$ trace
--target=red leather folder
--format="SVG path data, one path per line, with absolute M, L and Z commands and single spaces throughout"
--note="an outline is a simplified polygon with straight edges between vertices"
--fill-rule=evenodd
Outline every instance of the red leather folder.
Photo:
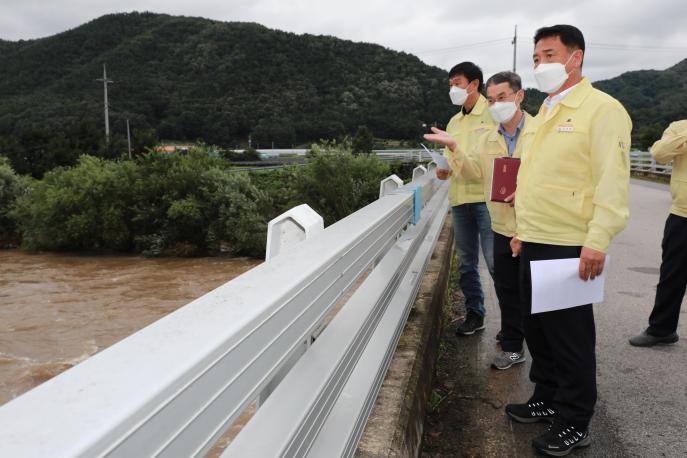
M 506 198 L 515 192 L 518 171 L 520 166 L 520 158 L 503 157 L 494 159 L 490 200 L 496 202 L 504 202 Z

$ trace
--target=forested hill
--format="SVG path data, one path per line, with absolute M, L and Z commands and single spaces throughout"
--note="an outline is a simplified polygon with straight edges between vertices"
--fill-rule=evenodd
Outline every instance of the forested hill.
M 632 118 L 634 125 L 634 137 L 639 147 L 648 148 L 654 140 L 659 138 L 663 130 L 673 121 L 687 118 L 687 58 L 679 63 L 663 71 L 653 70 L 646 70 L 627 72 L 617 77 L 594 83 L 596 87 L 614 96 L 625 106 Z
M 127 117 L 136 128 L 153 128 L 161 139 L 193 140 L 201 138 L 210 143 L 229 145 L 245 142 L 251 133 L 254 144 L 284 146 L 353 133 L 358 126 L 366 124 L 378 138 L 417 138 L 423 123 L 444 122 L 453 114 L 447 93 L 445 71 L 422 63 L 416 56 L 393 51 L 377 45 L 351 42 L 327 36 L 300 35 L 274 30 L 252 23 L 235 23 L 148 13 L 130 13 L 104 16 L 71 30 L 47 38 L 14 42 L 0 40 L 0 136 L 18 135 L 30 128 L 66 129 L 85 123 L 102 128 L 103 86 L 94 79 L 102 78 L 102 64 L 107 63 L 108 77 L 115 82 L 109 86 L 112 131 L 123 134 Z
M 254 145 L 284 147 L 353 134 L 358 126 L 366 125 L 377 138 L 419 139 L 422 123 L 443 125 L 455 112 L 448 99 L 445 70 L 423 64 L 417 57 L 371 44 L 357 43 L 326 36 L 301 35 L 268 29 L 258 24 L 225 22 L 148 13 L 106 15 L 74 29 L 50 37 L 25 41 L 0 41 L 0 155 L 8 155 L 18 172 L 40 174 L 56 165 L 71 165 L 83 151 L 115 158 L 124 151 L 125 119 L 131 120 L 136 151 L 157 139 L 191 141 L 199 140 L 225 146 L 245 145 L 250 134 Z M 664 71 L 631 71 L 609 80 L 594 82 L 595 86 L 613 95 L 625 105 L 633 118 L 635 146 L 647 147 L 672 120 L 687 118 L 687 59 Z M 112 140 L 107 149 L 103 144 L 103 87 L 96 79 L 102 77 L 102 64 L 107 63 L 108 77 L 115 82 L 109 86 Z M 529 89 L 525 108 L 534 113 L 544 96 Z

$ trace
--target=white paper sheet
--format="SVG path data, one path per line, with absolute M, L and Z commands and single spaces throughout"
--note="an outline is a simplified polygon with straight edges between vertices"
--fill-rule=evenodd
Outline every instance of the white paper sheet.
M 555 260 L 531 261 L 532 301 L 532 306 L 531 310 L 533 314 L 574 307 L 585 304 L 602 302 L 604 297 L 605 274 L 609 266 L 610 257 L 607 256 L 602 274 L 593 280 L 583 281 L 579 276 L 579 258 L 559 259 Z
M 431 151 L 430 153 L 434 161 L 439 169 L 448 170 L 450 170 L 450 166 L 449 166 L 447 158 L 441 154 Z
M 420 144 L 431 156 L 433 160 L 437 165 L 438 169 L 450 170 L 450 166 L 449 166 L 447 158 L 443 154 L 432 151 L 427 148 L 424 144 Z

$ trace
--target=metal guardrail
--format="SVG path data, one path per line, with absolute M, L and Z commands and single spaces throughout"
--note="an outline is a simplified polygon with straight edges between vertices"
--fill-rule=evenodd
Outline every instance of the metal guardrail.
M 290 163 L 286 164 L 265 166 L 236 166 L 229 169 L 229 171 L 234 172 L 256 172 L 277 170 L 282 169 L 288 167 L 300 167 L 305 165 L 305 163 Z
M 377 393 L 448 208 L 446 182 L 440 182 L 423 167 L 416 168 L 413 181 L 396 189 L 400 180 L 385 180 L 380 187 L 380 199 L 325 229 L 311 231 L 311 238 L 282 247 L 271 259 L 19 397 L 0 407 L 0 457 L 72 457 L 203 456 L 248 406 L 259 400 L 259 409 L 222 456 L 352 456 Z M 322 324 L 335 305 L 359 282 L 358 289 L 323 331 Z M 286 222 L 299 226 L 296 220 Z
M 421 149 L 408 149 L 402 150 L 373 150 L 373 154 L 377 155 L 381 159 L 387 161 L 401 160 L 402 161 L 410 161 L 415 160 L 419 162 L 430 161 L 432 160 L 431 156 L 425 151 Z
M 630 157 L 631 171 L 636 172 L 648 173 L 669 176 L 672 172 L 672 163 L 668 164 L 658 164 L 652 157 L 649 151 L 630 151 Z
M 658 164 L 652 157 L 649 151 L 630 151 L 630 156 L 631 170 L 635 172 L 649 173 L 669 176 L 672 171 L 672 164 Z M 424 151 L 419 149 L 403 150 L 377 150 L 373 151 L 381 160 L 388 161 L 409 161 L 416 160 L 419 162 L 431 160 L 431 156 Z M 232 170 L 241 171 L 263 171 L 279 169 L 289 165 L 305 165 L 304 164 L 291 164 L 260 167 L 238 167 Z M 291 150 L 282 150 L 286 152 Z

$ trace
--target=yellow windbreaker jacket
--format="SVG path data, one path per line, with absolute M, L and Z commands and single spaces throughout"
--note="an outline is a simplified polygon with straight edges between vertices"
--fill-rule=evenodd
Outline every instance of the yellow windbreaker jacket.
M 508 149 L 505 141 L 499 130 L 498 124 L 480 138 L 472 155 L 465 155 L 457 148 L 453 165 L 454 173 L 458 173 L 467 180 L 483 179 L 483 198 L 487 204 L 492 224 L 492 229 L 499 234 L 509 237 L 514 237 L 516 225 L 514 208 L 507 203 L 495 202 L 490 201 L 491 187 L 494 159 L 508 156 Z M 528 127 L 533 118 L 525 112 L 525 121 L 512 157 L 520 158 L 522 154 L 522 145 L 527 142 L 524 137 L 533 133 Z
M 466 115 L 461 111 L 450 120 L 446 130 L 450 134 L 456 139 L 458 150 L 472 154 L 479 138 L 496 125 L 487 107 L 487 100 L 481 95 L 470 113 Z M 482 178 L 466 179 L 453 172 L 455 157 L 447 147 L 443 153 L 447 158 L 452 170 L 450 179 L 449 202 L 451 206 L 455 206 L 467 203 L 484 202 Z
M 665 163 L 673 161 L 673 166 L 671 178 L 671 186 L 672 202 L 671 213 L 682 217 L 687 218 L 687 120 L 682 120 L 671 123 L 664 133 L 661 139 L 654 143 L 651 149 L 651 153 L 655 160 L 660 163 Z
M 606 252 L 612 238 L 624 228 L 628 219 L 629 157 L 632 123 L 626 111 L 618 101 L 593 87 L 584 77 L 549 113 L 543 104 L 539 113 L 527 128 L 534 133 L 524 138 L 522 162 L 518 177 L 515 205 L 517 236 L 523 241 L 566 246 L 582 246 Z

